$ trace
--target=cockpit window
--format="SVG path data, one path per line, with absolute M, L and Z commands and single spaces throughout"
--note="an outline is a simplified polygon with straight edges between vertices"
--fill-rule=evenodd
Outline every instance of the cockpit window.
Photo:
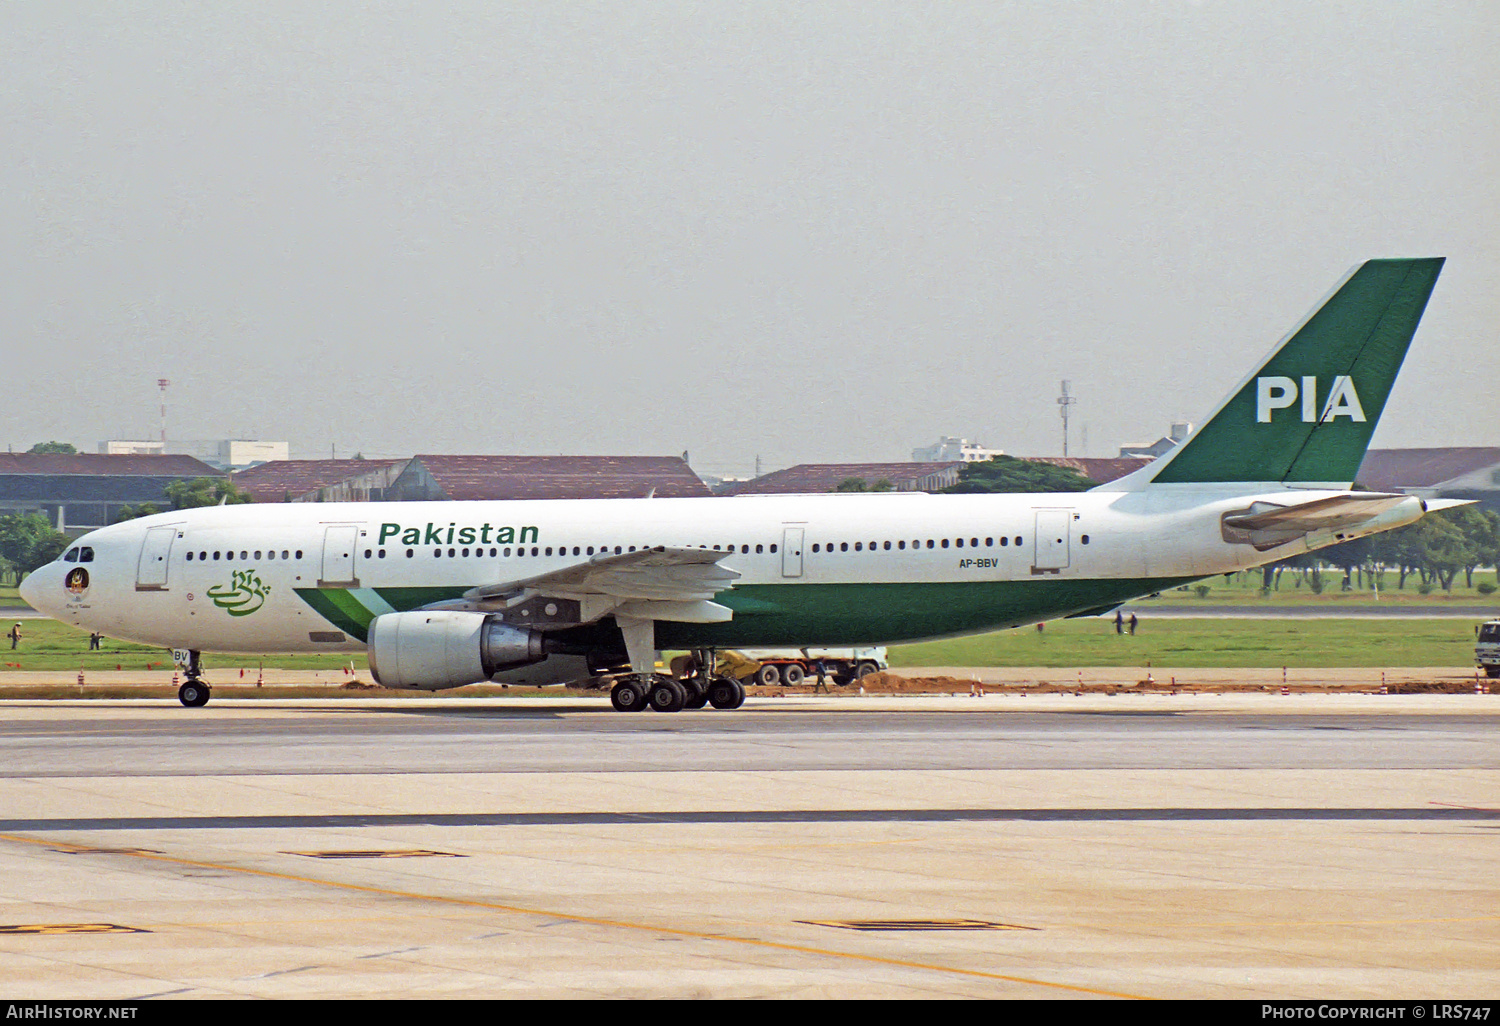
M 94 551 L 92 547 L 84 546 L 79 549 L 79 561 L 85 563 L 94 561 Z
M 73 547 L 67 551 L 63 557 L 63 561 L 68 562 L 76 562 L 78 555 L 78 547 Z

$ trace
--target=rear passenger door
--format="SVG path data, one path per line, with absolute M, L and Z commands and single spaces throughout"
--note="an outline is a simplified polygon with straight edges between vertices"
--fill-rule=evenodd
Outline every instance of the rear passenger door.
M 1072 509 L 1043 509 L 1035 511 L 1035 549 L 1032 573 L 1059 573 L 1070 565 L 1070 536 L 1072 517 Z

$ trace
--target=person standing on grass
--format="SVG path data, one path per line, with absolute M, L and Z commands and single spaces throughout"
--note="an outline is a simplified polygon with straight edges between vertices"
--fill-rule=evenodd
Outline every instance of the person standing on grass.
M 1136 632 L 1138 623 L 1138 619 L 1135 613 L 1132 614 L 1128 622 L 1129 634 L 1133 636 Z
M 8 634 L 11 644 L 13 650 L 17 649 L 22 636 L 21 623 L 17 622 Z

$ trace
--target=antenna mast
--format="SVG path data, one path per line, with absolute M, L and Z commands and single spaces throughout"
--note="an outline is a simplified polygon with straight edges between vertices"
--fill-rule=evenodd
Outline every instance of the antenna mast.
M 1056 401 L 1060 408 L 1063 428 L 1063 457 L 1068 457 L 1068 425 L 1070 406 L 1077 404 L 1077 399 L 1069 395 L 1069 381 L 1063 380 L 1061 384 L 1061 395 Z
M 162 447 L 162 454 L 165 455 L 167 434 L 166 399 L 167 388 L 171 384 L 168 378 L 158 378 L 157 383 L 160 395 L 160 406 L 161 428 L 160 440 Z

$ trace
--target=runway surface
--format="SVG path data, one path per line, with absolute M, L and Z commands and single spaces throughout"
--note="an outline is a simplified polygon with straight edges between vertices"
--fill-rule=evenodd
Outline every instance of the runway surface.
M 1493 846 L 1500 835 L 1500 696 L 1164 696 L 754 700 L 741 711 L 615 714 L 595 698 L 512 701 L 218 701 L 198 711 L 163 702 L 4 703 L 0 726 L 0 987 L 17 998 L 292 996 L 1376 997 L 1440 999 L 1494 993 L 1500 933 Z

